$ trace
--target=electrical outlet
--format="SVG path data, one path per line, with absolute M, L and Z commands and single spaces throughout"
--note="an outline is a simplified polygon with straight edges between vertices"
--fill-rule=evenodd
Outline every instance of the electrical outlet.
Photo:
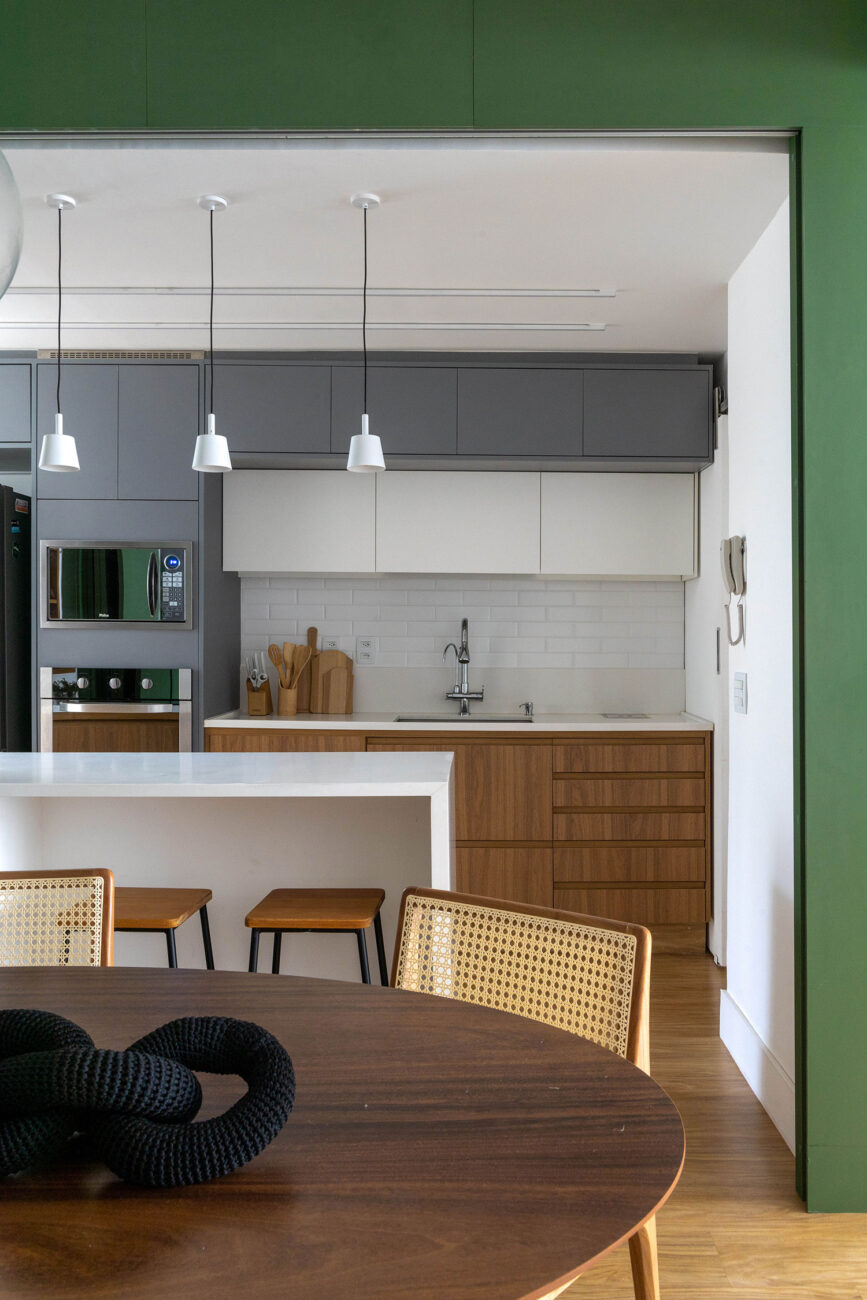
M 319 651 L 330 650 L 335 650 L 339 649 L 338 639 L 324 637 L 320 639 L 319 646 Z
M 355 657 L 356 663 L 369 665 L 375 662 L 378 650 L 378 639 L 369 637 L 356 637 L 356 652 Z
M 735 672 L 733 683 L 733 707 L 735 713 L 743 714 L 747 714 L 748 708 L 747 674 L 744 672 Z

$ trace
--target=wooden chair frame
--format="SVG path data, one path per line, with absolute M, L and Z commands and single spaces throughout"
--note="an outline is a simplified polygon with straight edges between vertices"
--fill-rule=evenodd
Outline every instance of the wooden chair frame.
M 112 870 L 101 868 L 5 871 L 0 872 L 0 890 L 6 881 L 19 880 L 71 880 L 98 877 L 103 879 L 103 901 L 100 921 L 101 925 L 99 960 L 99 966 L 112 966 L 114 958 L 114 879 Z
M 646 1073 L 650 1073 L 649 1046 L 649 1001 L 651 934 L 645 927 L 635 924 L 509 901 L 420 887 L 409 887 L 403 894 L 399 913 L 391 980 L 392 987 L 403 987 L 401 957 L 408 902 L 414 898 L 437 900 L 498 913 L 509 913 L 561 922 L 571 925 L 634 936 L 635 944 L 631 992 L 625 1048 L 620 1054 Z M 636 1300 L 660 1300 L 655 1215 L 638 1229 L 628 1240 Z M 545 1299 L 551 1300 L 565 1288 L 560 1288 Z M 527 1016 L 545 1022 L 544 1017 Z M 472 1001 L 471 996 L 460 999 Z M 546 1022 L 556 1024 L 553 1018 Z

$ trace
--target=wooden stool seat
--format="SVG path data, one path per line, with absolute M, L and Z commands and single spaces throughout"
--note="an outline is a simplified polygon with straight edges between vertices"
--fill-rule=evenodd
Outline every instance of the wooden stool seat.
M 380 910 L 385 897 L 384 889 L 293 889 L 274 889 L 248 913 L 245 923 L 249 928 L 267 929 L 352 930 L 369 927 Z
M 207 969 L 214 970 L 214 965 L 207 910 L 207 905 L 212 899 L 212 890 L 198 888 L 121 887 L 116 887 L 115 895 L 114 930 L 126 932 L 160 931 L 165 935 L 169 967 L 177 968 L 177 955 L 174 931 L 193 916 L 199 913 Z
M 259 937 L 262 932 L 273 933 L 272 973 L 279 974 L 282 933 L 287 932 L 353 932 L 357 938 L 362 981 L 369 984 L 370 978 L 364 931 L 373 924 L 382 985 L 387 985 L 388 979 L 381 924 L 380 910 L 385 898 L 385 890 L 374 888 L 288 888 L 272 890 L 247 913 L 245 924 L 251 931 L 250 971 L 257 971 Z
M 117 887 L 115 891 L 115 929 L 156 930 L 175 929 L 191 917 L 212 899 L 212 891 L 208 889 L 179 888 Z

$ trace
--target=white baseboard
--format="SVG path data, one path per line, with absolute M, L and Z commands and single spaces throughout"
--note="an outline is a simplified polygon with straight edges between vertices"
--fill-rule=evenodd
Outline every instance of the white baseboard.
M 720 1037 L 743 1076 L 793 1153 L 795 1149 L 795 1090 L 794 1081 L 762 1039 L 748 1018 L 727 990 L 722 990 L 720 1006 Z

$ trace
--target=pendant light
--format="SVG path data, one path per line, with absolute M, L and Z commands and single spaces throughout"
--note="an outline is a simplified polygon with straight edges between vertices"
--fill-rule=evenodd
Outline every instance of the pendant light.
M 22 226 L 21 202 L 14 176 L 5 157 L 0 153 L 0 297 L 5 293 L 16 271 L 21 250 Z
M 379 208 L 381 200 L 377 195 L 370 193 L 356 193 L 349 199 L 353 207 L 363 209 L 364 262 L 362 335 L 363 341 L 364 393 L 361 432 L 351 438 L 347 467 L 348 471 L 370 473 L 385 471 L 385 466 L 380 437 L 369 432 L 369 419 L 367 411 L 367 368 L 366 318 L 367 270 L 367 216 L 369 208 Z
M 58 220 L 58 296 L 57 337 L 57 368 L 55 432 L 43 435 L 38 465 L 41 470 L 52 472 L 74 472 L 80 469 L 79 461 L 74 437 L 63 433 L 63 417 L 61 411 L 61 370 L 62 262 L 62 214 L 64 209 L 76 207 L 75 198 L 61 194 L 48 194 L 45 201 L 48 205 L 57 209 Z
M 214 312 L 214 212 L 226 210 L 228 200 L 216 195 L 204 195 L 197 200 L 198 206 L 209 212 L 210 232 L 210 307 L 209 330 L 209 365 L 210 371 L 209 404 L 207 422 L 207 432 L 197 436 L 192 466 L 195 471 L 219 473 L 231 471 L 232 466 L 227 439 L 216 433 L 213 396 L 214 378 L 213 318 Z

